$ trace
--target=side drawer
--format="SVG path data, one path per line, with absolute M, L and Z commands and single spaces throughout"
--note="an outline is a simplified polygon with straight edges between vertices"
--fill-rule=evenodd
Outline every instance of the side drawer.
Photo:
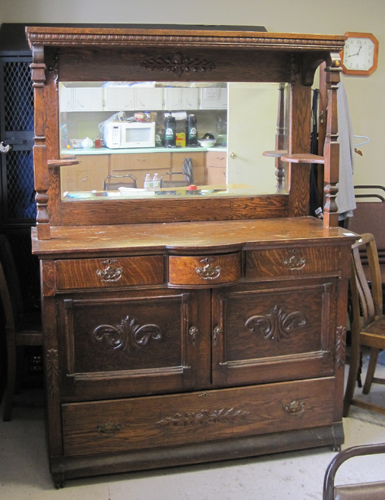
M 97 287 L 125 286 L 134 285 L 151 285 L 162 284 L 164 281 L 164 257 L 160 255 L 155 256 L 147 256 L 89 259 L 59 260 L 55 262 L 56 280 L 56 289 L 90 288 Z
M 240 252 L 230 254 L 203 256 L 169 256 L 169 284 L 179 286 L 202 286 L 209 287 L 219 284 L 231 283 L 239 280 L 241 275 Z
M 275 248 L 263 250 L 252 250 L 246 252 L 246 278 L 270 278 L 290 276 L 295 276 L 315 274 L 334 273 L 338 274 L 340 270 L 340 247 L 288 247 L 286 248 Z
M 317 427 L 333 423 L 334 393 L 334 378 L 320 379 L 289 382 L 185 394 L 179 394 L 128 399 L 124 400 L 64 404 L 62 408 L 63 424 L 64 452 L 66 456 L 85 455 L 181 445 L 186 444 L 220 440 L 230 438 Z

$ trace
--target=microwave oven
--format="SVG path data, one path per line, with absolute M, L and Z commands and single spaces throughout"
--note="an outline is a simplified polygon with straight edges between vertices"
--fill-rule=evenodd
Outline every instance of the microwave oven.
M 134 148 L 155 147 L 155 122 L 109 122 L 104 127 L 104 141 L 107 148 Z

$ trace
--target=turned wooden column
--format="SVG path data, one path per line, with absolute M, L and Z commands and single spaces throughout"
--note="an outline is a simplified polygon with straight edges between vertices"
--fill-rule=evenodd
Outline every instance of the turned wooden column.
M 38 239 L 50 239 L 50 224 L 48 211 L 47 207 L 49 198 L 47 192 L 49 188 L 49 175 L 47 159 L 48 159 L 45 134 L 44 89 L 46 77 L 45 74 L 46 66 L 44 62 L 44 47 L 37 45 L 32 48 L 33 60 L 31 64 L 31 74 L 34 91 L 34 104 L 35 108 L 34 119 L 34 129 L 35 133 L 33 150 L 34 168 L 34 183 L 36 194 L 37 215 L 36 220 Z
M 325 160 L 324 167 L 324 189 L 325 195 L 324 218 L 324 227 L 338 227 L 338 208 L 336 202 L 336 198 L 338 190 L 337 184 L 339 180 L 339 162 L 340 146 L 338 142 L 338 122 L 337 99 L 337 92 L 340 80 L 341 62 L 339 53 L 331 53 L 331 63 L 326 69 L 326 81 L 328 93 L 326 137 L 324 149 L 324 156 Z

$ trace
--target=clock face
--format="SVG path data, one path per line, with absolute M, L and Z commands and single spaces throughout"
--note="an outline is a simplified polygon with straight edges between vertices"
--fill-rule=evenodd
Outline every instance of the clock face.
M 343 64 L 347 70 L 368 71 L 373 66 L 374 58 L 374 42 L 368 38 L 356 38 L 352 37 L 347 40 L 345 44 L 344 51 Z

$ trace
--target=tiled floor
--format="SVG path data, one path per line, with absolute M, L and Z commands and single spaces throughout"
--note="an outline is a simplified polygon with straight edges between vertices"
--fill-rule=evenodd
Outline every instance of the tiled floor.
M 29 409 L 15 408 L 12 421 L 7 423 L 0 422 L 0 500 L 43 500 L 47 499 L 64 500 L 278 500 L 292 499 L 299 500 L 322 499 L 322 488 L 325 469 L 335 454 L 328 448 L 323 448 L 228 462 L 169 469 L 159 471 L 134 473 L 67 481 L 65 489 L 55 491 L 50 477 L 45 444 L 44 415 L 42 409 Z M 359 444 L 385 442 L 385 416 L 364 411 L 353 406 L 349 418 L 344 419 L 345 441 L 343 448 Z M 353 459 L 341 469 L 337 477 L 339 483 L 384 479 L 384 456 Z M 376 386 L 371 397 L 381 397 L 385 402 L 383 386 Z M 385 375 L 385 365 L 378 368 Z

